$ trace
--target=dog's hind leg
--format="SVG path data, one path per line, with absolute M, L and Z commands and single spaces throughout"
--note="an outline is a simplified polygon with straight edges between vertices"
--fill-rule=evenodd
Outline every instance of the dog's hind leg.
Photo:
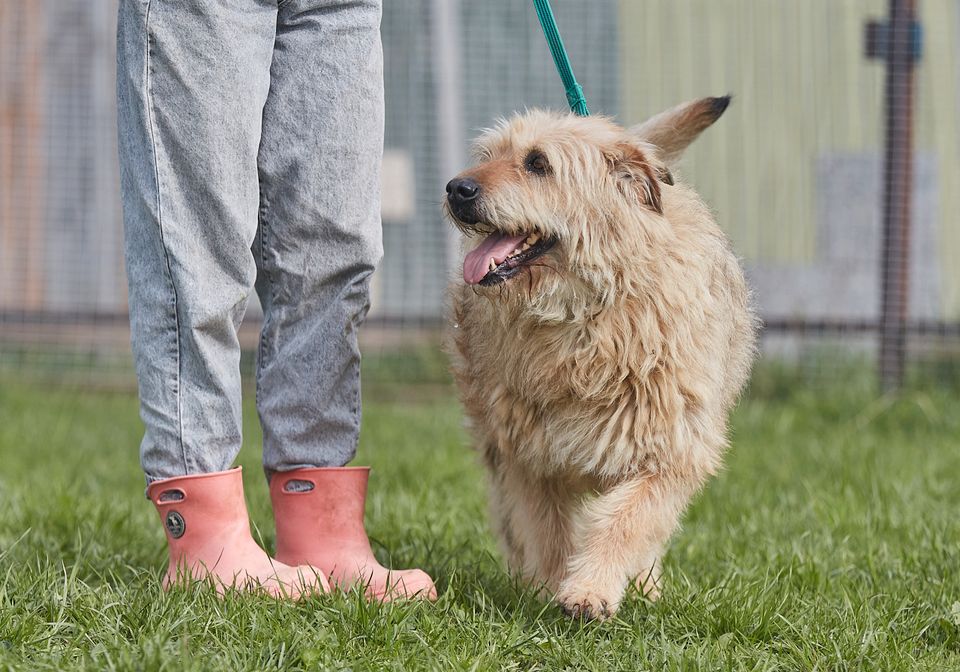
M 645 562 L 641 563 L 641 571 L 634 579 L 634 585 L 637 590 L 642 596 L 651 601 L 655 601 L 660 598 L 662 567 L 661 558 L 662 552 L 657 552 L 653 557 Z
M 489 476 L 488 489 L 488 504 L 491 526 L 507 565 L 511 571 L 522 571 L 525 563 L 523 540 L 516 531 L 514 522 L 515 496 L 505 479 L 503 459 L 498 449 L 493 444 L 486 444 L 482 451 L 482 456 Z
M 514 512 L 514 523 L 517 533 L 524 541 L 526 552 L 524 572 L 528 579 L 551 594 L 555 594 L 564 575 L 566 564 L 571 552 L 571 522 L 568 511 L 570 504 L 569 495 L 565 496 L 557 482 L 540 478 L 526 478 L 516 472 L 507 475 L 517 496 Z
M 574 551 L 567 564 L 565 576 L 558 591 L 557 600 L 563 610 L 573 616 L 603 619 L 613 615 L 618 609 L 629 581 L 637 577 L 641 590 L 645 589 L 645 579 L 657 576 L 656 561 L 676 527 L 693 490 L 675 481 L 666 481 L 661 477 L 645 476 L 622 482 L 583 504 L 577 520 L 573 541 Z
M 562 497 L 558 485 L 544 479 L 529 476 L 518 465 L 501 465 L 505 467 L 494 479 L 491 503 L 491 511 L 506 552 L 508 564 L 513 571 L 519 571 L 527 581 L 554 594 L 563 575 L 570 549 L 570 523 L 565 504 L 566 498 Z
M 508 567 L 513 571 L 521 571 L 524 565 L 525 554 L 522 542 L 514 528 L 512 518 L 513 504 L 505 493 L 501 482 L 495 476 L 490 479 L 488 505 L 492 529 Z

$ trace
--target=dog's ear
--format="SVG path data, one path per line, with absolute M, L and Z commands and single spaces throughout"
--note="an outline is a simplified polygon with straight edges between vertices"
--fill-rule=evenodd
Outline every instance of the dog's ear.
M 671 165 L 679 159 L 685 149 L 707 128 L 721 116 L 730 104 L 731 95 L 720 97 L 709 97 L 688 102 L 654 116 L 629 130 L 639 139 L 654 146 L 659 150 L 659 156 L 666 164 Z
M 663 214 L 661 192 L 658 175 L 664 172 L 669 175 L 666 168 L 653 166 L 642 148 L 633 142 L 621 142 L 610 148 L 605 154 L 612 173 L 619 189 L 628 196 L 637 196 L 641 202 L 660 214 Z

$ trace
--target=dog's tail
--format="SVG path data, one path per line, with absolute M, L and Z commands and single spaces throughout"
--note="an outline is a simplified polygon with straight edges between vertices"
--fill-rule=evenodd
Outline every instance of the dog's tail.
M 719 97 L 709 97 L 687 102 L 652 117 L 646 121 L 631 128 L 631 132 L 643 141 L 659 148 L 659 158 L 668 165 L 675 163 L 690 144 L 722 115 L 731 102 L 731 95 Z

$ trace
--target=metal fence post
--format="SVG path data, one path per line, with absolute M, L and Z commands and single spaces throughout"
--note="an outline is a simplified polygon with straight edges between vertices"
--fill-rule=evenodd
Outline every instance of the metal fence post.
M 883 59 L 886 63 L 885 108 L 886 121 L 883 196 L 883 244 L 881 278 L 882 288 L 880 334 L 879 375 L 882 392 L 898 390 L 903 384 L 906 355 L 906 328 L 908 316 L 909 251 L 912 196 L 914 69 L 920 53 L 920 29 L 916 19 L 917 0 L 890 0 L 887 24 L 869 24 L 867 32 L 867 51 L 870 56 Z
M 443 184 L 465 168 L 466 154 L 464 147 L 464 122 L 461 57 L 460 12 L 459 0 L 432 0 L 430 6 L 430 38 L 433 50 L 432 61 L 434 66 L 435 104 L 437 124 L 437 161 L 441 179 L 437 186 L 437 199 L 442 196 Z M 446 226 L 445 262 L 449 271 L 453 272 L 459 253 L 459 236 L 453 226 Z

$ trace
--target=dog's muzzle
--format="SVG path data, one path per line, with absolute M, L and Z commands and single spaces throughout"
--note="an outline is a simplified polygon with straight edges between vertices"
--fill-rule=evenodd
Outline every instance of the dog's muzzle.
M 477 181 L 470 178 L 455 178 L 446 184 L 447 201 L 451 212 L 457 219 L 466 224 L 475 224 L 480 221 L 479 210 L 479 200 L 482 190 L 481 186 Z

